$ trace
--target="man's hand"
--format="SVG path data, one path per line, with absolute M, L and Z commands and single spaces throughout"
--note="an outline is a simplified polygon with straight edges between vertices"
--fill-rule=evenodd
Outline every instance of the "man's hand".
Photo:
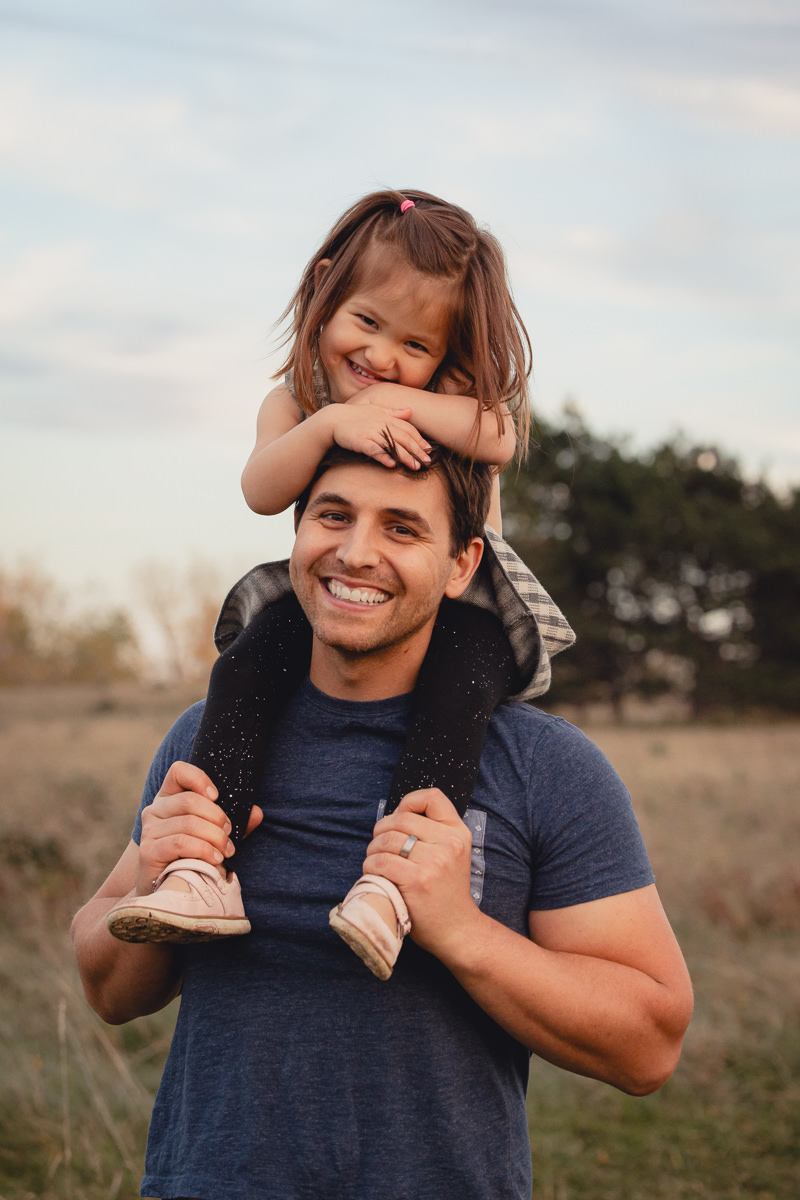
M 471 833 L 441 789 L 418 790 L 405 796 L 395 812 L 377 822 L 363 867 L 365 872 L 380 875 L 394 882 L 402 893 L 412 921 L 412 939 L 423 948 L 440 957 L 446 956 L 448 945 L 466 937 L 479 914 L 470 892 L 471 852 Z M 406 858 L 399 854 L 410 834 L 417 838 Z
M 208 777 L 200 768 L 178 760 L 170 768 L 159 791 L 151 804 L 142 812 L 142 831 L 135 882 L 135 893 L 142 896 L 151 890 L 153 882 L 170 863 L 180 858 L 196 858 L 218 866 L 235 851 L 229 836 L 231 825 L 225 813 L 216 801 L 219 792 Z M 247 829 L 248 835 L 261 821 L 264 815 L 259 807 L 253 807 Z

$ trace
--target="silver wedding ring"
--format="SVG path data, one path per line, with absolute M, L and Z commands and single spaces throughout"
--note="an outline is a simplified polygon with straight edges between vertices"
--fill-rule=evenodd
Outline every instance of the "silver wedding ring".
M 413 847 L 419 839 L 413 835 L 409 835 L 406 839 L 399 851 L 400 857 L 408 858 Z

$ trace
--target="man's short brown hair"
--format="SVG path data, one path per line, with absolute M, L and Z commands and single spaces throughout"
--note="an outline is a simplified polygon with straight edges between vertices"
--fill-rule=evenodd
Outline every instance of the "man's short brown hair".
M 386 450 L 397 461 L 395 468 L 383 468 L 389 471 L 400 471 L 412 478 L 420 478 L 432 472 L 440 476 L 448 499 L 451 539 L 450 552 L 454 558 L 466 548 L 474 537 L 482 537 L 489 510 L 494 472 L 491 466 L 462 457 L 446 447 L 432 442 L 429 452 L 430 463 L 423 463 L 418 470 L 412 470 L 397 460 L 392 443 L 387 439 Z M 310 483 L 298 499 L 295 506 L 295 520 L 299 519 L 305 510 L 314 485 L 328 470 L 341 465 L 381 465 L 372 458 L 334 445 L 323 457 Z

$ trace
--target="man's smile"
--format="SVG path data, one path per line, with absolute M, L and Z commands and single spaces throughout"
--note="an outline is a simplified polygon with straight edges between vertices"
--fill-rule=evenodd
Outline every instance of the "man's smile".
M 349 586 L 334 578 L 328 578 L 323 580 L 326 590 L 337 599 L 349 601 L 355 603 L 369 606 L 383 603 L 391 599 L 390 595 L 385 592 L 363 585 L 355 587 Z

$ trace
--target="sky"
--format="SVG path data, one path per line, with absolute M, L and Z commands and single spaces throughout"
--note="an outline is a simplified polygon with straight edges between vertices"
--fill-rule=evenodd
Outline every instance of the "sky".
M 0 0 L 0 570 L 31 561 L 88 604 L 135 602 L 135 570 L 145 563 L 167 572 L 197 561 L 211 562 L 230 583 L 256 562 L 284 556 L 291 547 L 291 519 L 249 513 L 238 480 L 252 443 L 258 406 L 280 361 L 273 329 L 315 247 L 338 215 L 361 194 L 385 186 L 426 189 L 468 208 L 505 246 L 515 297 L 534 346 L 533 412 L 553 420 L 570 399 L 598 434 L 627 435 L 639 450 L 682 432 L 693 444 L 722 446 L 752 475 L 765 474 L 776 488 L 800 483 L 800 14 L 795 0 L 410 0 L 400 3 L 249 0 Z

